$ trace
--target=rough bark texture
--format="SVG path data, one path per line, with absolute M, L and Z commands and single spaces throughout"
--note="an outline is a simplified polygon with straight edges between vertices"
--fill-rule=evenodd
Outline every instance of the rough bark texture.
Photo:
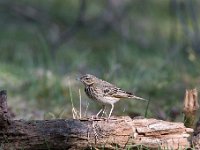
M 197 114 L 197 110 L 199 109 L 198 96 L 198 94 L 197 89 L 193 89 L 191 90 L 186 90 L 184 102 L 184 106 L 183 111 L 185 115 L 184 118 L 184 122 L 186 123 L 184 123 L 186 127 L 194 128 L 194 126 Z M 192 138 L 192 145 L 193 145 L 195 149 L 200 149 L 200 117 L 199 120 L 196 124 L 195 130 L 193 135 Z
M 189 128 L 194 128 L 196 116 L 197 116 L 197 111 L 199 108 L 198 98 L 198 94 L 197 89 L 193 89 L 191 90 L 186 90 L 184 102 L 184 106 L 183 111 L 185 115 L 184 118 L 184 125 Z
M 40 149 L 87 149 L 91 148 L 108 149 L 121 149 L 133 147 L 137 148 L 137 147 L 142 145 L 147 147 L 151 149 L 155 149 L 162 148 L 171 149 L 185 148 L 190 146 L 190 142 L 189 140 L 190 134 L 193 130 L 185 127 L 183 123 L 175 123 L 169 122 L 153 119 L 135 119 L 133 120 L 128 117 L 120 117 L 116 118 L 113 118 L 109 120 L 100 119 L 64 120 L 44 120 L 38 121 L 34 120 L 30 121 L 18 120 L 12 120 L 8 123 L 0 128 L 0 141 L 1 145 L 0 149 L 23 149 L 27 150 Z M 6 110 L 7 105 L 3 105 L 5 106 L 0 106 L 1 109 L 0 113 L 0 124 L 4 124 L 8 119 L 5 114 L 8 112 L 2 110 Z M 5 92 L 0 92 L 0 104 L 5 104 L 6 100 Z
M 3 127 L 1 128 L 6 128 L 10 123 L 10 115 L 8 111 L 7 103 L 6 98 L 7 100 L 7 94 L 5 90 L 1 90 L 3 91 L 0 91 L 0 128 Z
M 192 139 L 192 144 L 193 144 L 195 149 L 199 150 L 200 148 L 200 117 L 197 123 L 196 122 L 196 126 Z
M 103 120 L 61 120 L 27 121 L 12 121 L 7 129 L 0 130 L 0 137 L 1 147 L 5 149 L 11 149 L 9 148 L 20 149 L 83 149 L 93 147 L 98 148 L 115 149 L 116 147 L 120 148 L 131 147 L 135 145 L 143 145 L 150 148 L 170 148 L 177 149 L 181 147 L 189 147 L 190 143 L 188 139 L 192 130 L 184 127 L 183 123 L 174 123 L 153 119 L 138 119 L 132 120 L 129 118 L 118 118 L 115 120 L 111 120 L 107 121 Z

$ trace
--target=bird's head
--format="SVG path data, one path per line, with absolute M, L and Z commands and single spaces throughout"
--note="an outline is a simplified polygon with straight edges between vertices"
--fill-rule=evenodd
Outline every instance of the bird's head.
M 82 76 L 78 79 L 86 86 L 88 86 L 94 84 L 97 79 L 95 76 L 88 74 L 86 74 Z

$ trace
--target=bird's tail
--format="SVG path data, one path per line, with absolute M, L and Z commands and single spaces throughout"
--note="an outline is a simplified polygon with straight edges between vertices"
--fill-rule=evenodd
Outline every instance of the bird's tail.
M 149 101 L 148 100 L 140 97 L 134 96 L 132 98 L 145 101 Z
M 139 100 L 148 101 L 148 100 L 134 95 L 134 94 L 130 92 L 126 92 L 126 98 L 128 95 L 128 98 L 138 99 Z

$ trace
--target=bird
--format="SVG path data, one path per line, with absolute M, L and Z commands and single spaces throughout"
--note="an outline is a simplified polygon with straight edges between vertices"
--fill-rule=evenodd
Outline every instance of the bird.
M 104 115 L 106 105 L 111 105 L 111 107 L 108 118 L 110 118 L 113 110 L 114 108 L 114 104 L 120 100 L 127 98 L 134 99 L 142 100 L 147 101 L 146 99 L 136 96 L 133 93 L 125 91 L 118 87 L 108 82 L 98 78 L 96 76 L 89 74 L 85 74 L 77 79 L 83 83 L 85 88 L 85 92 L 88 97 L 96 102 L 100 103 L 103 106 L 97 114 L 96 116 L 97 118 L 102 111 Z

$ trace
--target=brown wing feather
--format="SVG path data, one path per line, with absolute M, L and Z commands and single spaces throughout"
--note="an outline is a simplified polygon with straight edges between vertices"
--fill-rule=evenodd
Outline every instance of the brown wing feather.
M 121 89 L 114 86 L 105 86 L 103 89 L 104 96 L 110 96 L 118 98 L 131 98 L 135 96 L 131 93 L 124 91 Z

